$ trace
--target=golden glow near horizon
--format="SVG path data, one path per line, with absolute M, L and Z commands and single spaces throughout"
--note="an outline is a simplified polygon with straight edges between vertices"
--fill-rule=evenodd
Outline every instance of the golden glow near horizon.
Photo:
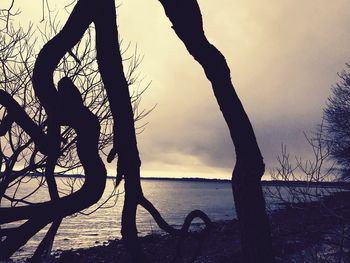
M 288 145 L 293 154 L 307 156 L 308 151 L 302 132 L 312 129 L 320 120 L 331 85 L 337 81 L 336 73 L 344 69 L 344 64 L 350 60 L 350 10 L 350 1 L 346 0 L 324 1 L 326 0 L 304 1 L 269 0 L 265 1 L 251 0 L 228 0 L 208 1 L 200 0 L 206 33 L 208 37 L 224 54 L 231 68 L 233 81 L 239 95 L 252 121 L 267 164 L 272 165 L 283 141 Z M 177 38 L 158 1 L 125 0 L 119 1 L 118 18 L 120 34 L 125 41 L 138 46 L 138 51 L 145 56 L 139 73 L 145 82 L 152 81 L 150 89 L 144 94 L 142 106 L 149 109 L 155 104 L 159 105 L 143 122 L 150 122 L 145 131 L 138 138 L 144 173 L 160 173 L 211 174 L 215 177 L 229 178 L 234 163 L 233 148 L 227 129 L 211 90 L 210 84 L 205 78 L 203 71 L 187 52 L 181 41 Z M 23 12 L 18 18 L 23 26 L 30 21 L 37 25 L 42 17 L 41 0 L 16 0 L 16 4 Z M 64 17 L 63 7 L 70 1 L 49 0 L 51 9 L 56 10 Z M 7 1 L 0 0 L 1 4 Z

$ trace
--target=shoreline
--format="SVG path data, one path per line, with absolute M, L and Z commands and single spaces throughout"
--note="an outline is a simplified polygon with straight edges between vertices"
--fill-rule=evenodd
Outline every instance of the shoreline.
M 297 187 L 309 187 L 332 188 L 336 188 L 348 190 L 350 189 L 350 182 L 348 181 L 326 182 L 328 181 L 320 182 L 314 182 L 295 180 L 286 181 L 284 180 L 262 180 L 261 182 L 262 186 L 274 186 Z M 221 183 L 231 183 L 231 179 L 221 179 L 217 178 L 209 179 L 211 178 L 189 177 L 181 177 L 177 178 L 173 177 L 141 177 L 141 180 L 150 181 L 154 180 L 159 181 L 163 181 L 186 182 L 198 182 Z M 84 175 L 78 174 L 65 175 L 59 174 L 55 174 L 55 178 L 79 178 L 84 179 Z M 42 177 L 42 175 L 34 174 L 29 174 L 28 177 Z M 115 176 L 107 176 L 107 179 L 112 180 L 110 179 L 115 179 Z
M 346 245 L 337 244 L 337 241 L 344 239 L 342 235 L 345 231 L 350 232 L 350 191 L 344 191 L 322 198 L 322 200 L 308 203 L 301 203 L 296 206 L 286 205 L 282 208 L 277 210 L 270 215 L 272 234 L 273 246 L 276 257 L 276 262 L 314 262 L 313 260 L 327 257 L 328 262 L 349 262 L 350 258 L 350 240 L 345 240 Z M 231 262 L 234 258 L 234 262 L 243 262 L 240 250 L 238 220 L 213 222 L 213 227 L 204 240 L 202 250 L 195 262 L 209 263 L 214 262 Z M 94 247 L 54 252 L 51 258 L 53 263 L 74 262 L 79 263 L 102 262 L 130 262 L 123 244 L 122 240 L 110 240 Z M 157 233 L 140 237 L 140 241 L 145 253 L 151 262 L 171 262 L 177 254 L 176 246 L 179 238 L 163 233 Z M 187 262 L 192 256 L 193 252 L 198 244 L 198 238 L 202 239 L 201 235 L 195 232 L 184 241 L 181 247 L 182 262 Z M 339 257 L 343 256 L 344 260 L 338 261 Z

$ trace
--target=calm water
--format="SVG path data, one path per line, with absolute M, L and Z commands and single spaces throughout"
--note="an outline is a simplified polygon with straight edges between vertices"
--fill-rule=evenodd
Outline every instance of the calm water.
M 197 182 L 154 180 L 143 180 L 142 184 L 145 196 L 156 206 L 167 221 L 172 225 L 177 226 L 181 226 L 186 215 L 192 210 L 199 209 L 204 211 L 213 220 L 228 220 L 236 217 L 234 212 L 232 192 L 230 183 L 226 182 Z M 89 247 L 102 243 L 111 239 L 120 238 L 120 228 L 121 214 L 123 202 L 123 193 L 119 193 L 115 207 L 100 209 L 88 216 L 79 214 L 71 217 L 65 218 L 55 239 L 54 250 Z M 157 226 L 149 214 L 142 208 L 138 208 L 137 225 L 141 236 L 159 230 Z M 27 243 L 15 257 L 23 257 L 31 253 L 46 232 L 41 231 Z M 24 195 L 37 184 L 37 178 L 19 188 L 19 195 Z M 31 199 L 37 201 L 43 201 L 48 199 L 47 190 L 45 188 Z M 108 179 L 106 190 L 102 201 L 106 199 L 110 194 L 113 188 L 113 181 Z M 62 191 L 69 189 L 66 179 L 59 179 L 58 184 Z M 105 203 L 107 206 L 113 204 L 116 199 L 114 198 Z M 123 184 L 118 188 L 123 192 Z M 273 201 L 267 199 L 268 203 Z M 91 208 L 85 212 L 91 211 Z

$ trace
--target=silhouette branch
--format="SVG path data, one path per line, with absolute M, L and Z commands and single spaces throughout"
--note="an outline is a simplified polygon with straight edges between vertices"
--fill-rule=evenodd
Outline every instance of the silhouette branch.
M 167 16 L 171 22 L 176 35 L 181 39 L 188 51 L 193 57 L 202 67 L 208 79 L 211 83 L 216 98 L 229 129 L 236 153 L 236 164 L 232 176 L 232 186 L 236 209 L 240 225 L 241 235 L 241 241 L 246 263 L 265 262 L 274 262 L 274 257 L 272 251 L 270 229 L 265 207 L 265 201 L 261 186 L 261 178 L 264 173 L 264 165 L 263 160 L 252 126 L 240 100 L 239 99 L 232 84 L 230 70 L 224 57 L 219 50 L 208 41 L 204 32 L 201 12 L 198 4 L 196 0 L 159 0 L 163 7 Z
M 0 208 L 0 223 L 6 223 L 24 219 L 29 219 L 0 242 L 1 259 L 6 259 L 40 229 L 49 223 L 54 222 L 39 248 L 40 254 L 45 250 L 40 247 L 49 247 L 50 236 L 57 231 L 61 218 L 77 212 L 95 203 L 101 196 L 105 186 L 106 172 L 104 165 L 98 154 L 98 147 L 100 128 L 98 120 L 83 104 L 83 99 L 70 78 L 61 78 L 57 91 L 53 81 L 53 73 L 62 57 L 78 43 L 91 23 L 95 24 L 96 38 L 97 62 L 106 91 L 111 112 L 114 120 L 113 125 L 113 147 L 107 161 L 111 161 L 118 154 L 117 182 L 125 179 L 125 201 L 122 216 L 122 235 L 128 250 L 134 262 L 146 262 L 137 237 L 136 218 L 137 205 L 141 204 L 147 209 L 163 229 L 174 234 L 180 234 L 188 231 L 189 226 L 195 216 L 201 218 L 208 228 L 210 221 L 203 212 L 194 211 L 187 216 L 182 230 L 177 230 L 168 225 L 153 205 L 144 197 L 140 182 L 140 167 L 141 163 L 138 152 L 134 122 L 134 114 L 128 89 L 129 83 L 125 78 L 119 44 L 114 0 L 107 0 L 102 4 L 93 0 L 79 0 L 75 6 L 64 27 L 49 41 L 42 48 L 36 60 L 32 80 L 35 93 L 47 114 L 47 161 L 45 176 L 48 181 L 51 201 L 20 207 Z M 60 130 L 61 125 L 72 127 L 77 135 L 77 153 L 85 172 L 85 180 L 81 189 L 67 196 L 59 197 L 53 174 L 59 153 L 61 139 Z M 4 129 L 9 126 L 10 118 L 4 121 Z M 22 237 L 16 239 L 20 232 Z M 28 130 L 29 124 L 23 128 Z M 75 54 L 73 58 L 77 61 Z
M 28 239 L 47 224 L 54 221 L 77 212 L 97 202 L 104 190 L 106 178 L 106 170 L 103 163 L 98 154 L 97 147 L 100 127 L 97 119 L 83 104 L 81 98 L 76 96 L 77 90 L 69 78 L 64 78 L 59 83 L 58 100 L 65 101 L 66 105 L 61 114 L 61 121 L 62 125 L 68 125 L 74 128 L 77 133 L 77 145 L 78 155 L 83 165 L 86 174 L 84 183 L 81 189 L 70 195 L 50 201 L 27 206 L 7 208 L 0 208 L 0 223 L 10 222 L 22 219 L 28 219 L 28 221 L 17 228 L 16 232 L 5 239 L 0 244 L 0 250 L 1 252 L 0 259 L 5 259 L 12 255 L 19 247 L 26 243 Z

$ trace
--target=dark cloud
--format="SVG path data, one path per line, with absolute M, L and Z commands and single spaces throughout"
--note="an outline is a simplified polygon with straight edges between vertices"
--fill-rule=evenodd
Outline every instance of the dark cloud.
M 310 150 L 302 132 L 312 130 L 321 119 L 323 108 L 331 87 L 337 80 L 336 72 L 340 71 L 349 58 L 350 29 L 344 25 L 350 22 L 350 1 L 335 1 L 331 3 L 319 2 L 288 2 L 271 0 L 267 2 L 251 1 L 237 1 L 233 2 L 224 0 L 224 9 L 215 3 L 216 8 L 211 8 L 214 3 L 201 1 L 208 36 L 224 53 L 233 73 L 233 81 L 240 97 L 252 121 L 266 164 L 273 167 L 276 163 L 276 157 L 280 152 L 282 143 L 286 144 L 292 155 L 309 158 Z M 166 113 L 153 115 L 151 123 L 145 139 L 144 152 L 153 147 L 160 153 L 155 156 L 161 164 L 162 158 L 177 156 L 175 165 L 192 166 L 186 160 L 196 157 L 203 166 L 227 169 L 232 169 L 233 147 L 225 124 L 210 90 L 210 85 L 204 77 L 202 72 L 176 39 L 173 39 L 175 47 L 169 42 L 163 43 L 165 49 L 176 56 L 167 58 L 165 63 L 167 72 L 163 75 L 157 75 L 159 83 L 164 87 L 157 98 L 160 104 L 158 110 Z M 154 160 L 145 154 L 145 162 Z M 161 118 L 164 124 L 158 123 Z
M 281 147 L 281 143 L 285 143 L 293 154 L 308 157 L 309 149 L 304 139 L 303 131 L 309 131 L 320 121 L 323 108 L 331 87 L 337 80 L 337 74 L 350 59 L 350 0 L 321 1 L 241 0 L 233 1 L 229 0 L 207 1 L 199 0 L 203 14 L 205 30 L 209 38 L 224 54 L 231 69 L 233 82 L 256 131 L 257 138 L 268 166 L 273 166 Z M 233 148 L 227 129 L 212 92 L 210 84 L 205 78 L 203 71 L 187 52 L 181 41 L 177 38 L 158 1 L 127 0 L 119 8 L 118 20 L 121 36 L 126 40 L 138 45 L 138 51 L 145 56 L 140 69 L 141 75 L 147 80 L 152 80 L 152 86 L 143 97 L 143 107 L 150 108 L 156 103 L 158 108 L 146 118 L 150 123 L 143 134 L 139 135 L 139 145 L 142 156 L 144 169 L 172 170 L 183 169 L 195 172 L 213 169 L 232 170 Z M 33 2 L 18 0 L 27 19 L 35 13 Z M 41 17 L 37 13 L 34 18 Z

